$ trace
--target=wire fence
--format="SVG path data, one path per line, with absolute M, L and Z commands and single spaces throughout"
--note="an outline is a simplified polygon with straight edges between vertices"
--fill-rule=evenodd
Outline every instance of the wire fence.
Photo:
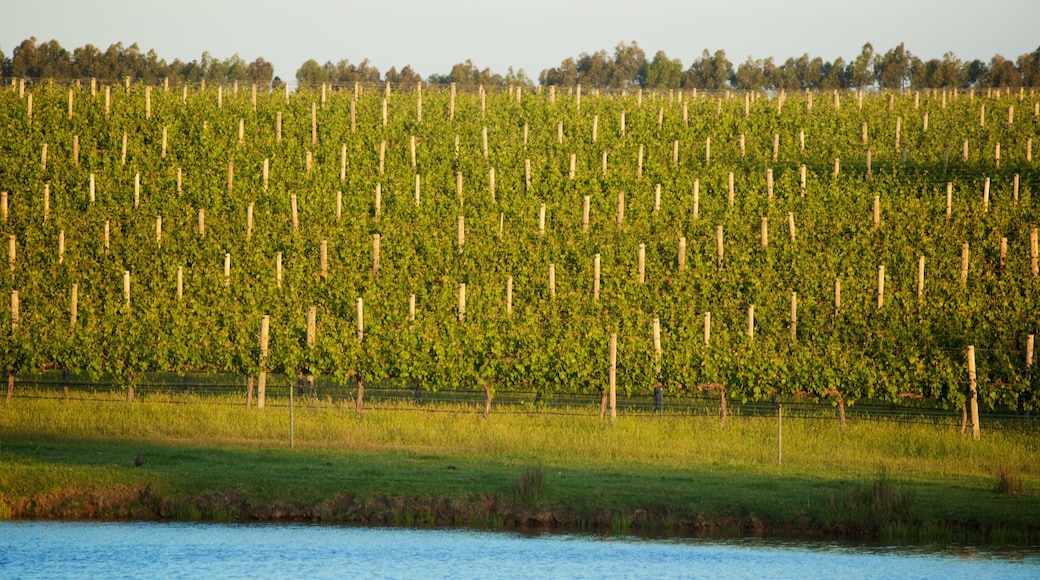
M 248 376 L 222 373 L 177 375 L 156 373 L 147 375 L 134 386 L 134 400 L 173 405 L 201 404 L 206 405 L 245 406 L 257 396 L 250 392 L 250 380 Z M 483 389 L 448 388 L 425 388 L 417 383 L 407 384 L 365 384 L 364 401 L 388 412 L 424 410 L 430 412 L 483 411 L 487 396 Z M 17 376 L 13 385 L 13 398 L 120 403 L 127 389 L 111 380 L 84 377 L 56 372 Z M 280 374 L 269 374 L 266 383 L 265 406 L 277 408 L 289 407 L 291 389 L 293 406 L 300 410 L 326 408 L 331 404 L 354 405 L 357 394 L 357 381 L 337 382 L 328 377 L 319 377 L 312 382 L 306 378 Z M 582 416 L 599 415 L 603 394 L 593 387 L 588 393 L 561 393 L 514 390 L 498 390 L 493 397 L 493 413 L 533 415 Z M 694 389 L 680 392 L 617 394 L 617 413 L 635 417 L 678 416 L 719 417 L 720 400 L 717 392 Z M 961 408 L 945 408 L 935 400 L 908 400 L 898 403 L 864 399 L 845 406 L 846 421 L 878 421 L 960 428 L 962 419 Z M 763 401 L 746 401 L 727 399 L 727 415 L 732 418 L 775 417 L 782 406 L 784 419 L 824 421 L 838 421 L 838 408 L 831 399 L 808 396 L 782 396 Z M 1024 410 L 980 408 L 980 422 L 985 429 L 1010 430 L 1040 433 L 1040 415 Z

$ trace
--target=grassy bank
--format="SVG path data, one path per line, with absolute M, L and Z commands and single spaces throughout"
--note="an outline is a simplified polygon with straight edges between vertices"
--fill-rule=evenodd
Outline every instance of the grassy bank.
M 245 409 L 238 400 L 157 395 L 128 404 L 121 400 L 61 400 L 33 398 L 30 391 L 0 409 L 0 515 L 18 518 L 156 518 L 236 520 L 301 520 L 413 525 L 548 526 L 636 531 L 747 531 L 898 536 L 908 538 L 1040 539 L 1040 438 L 1031 432 L 987 430 L 976 443 L 949 424 L 855 421 L 843 433 L 832 417 L 783 421 L 783 462 L 778 466 L 776 418 L 732 417 L 723 428 L 715 417 L 627 414 L 611 426 L 587 409 L 517 412 L 500 409 L 484 420 L 477 408 L 441 405 L 372 405 L 360 416 L 348 405 L 304 399 L 295 414 L 295 448 L 288 449 L 288 408 L 272 406 L 260 412 Z M 996 490 L 1000 474 L 1010 489 Z M 145 464 L 133 466 L 139 453 Z

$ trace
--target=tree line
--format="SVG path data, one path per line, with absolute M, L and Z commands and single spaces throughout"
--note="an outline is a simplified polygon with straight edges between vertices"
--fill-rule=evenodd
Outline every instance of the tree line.
M 137 43 L 125 47 L 121 42 L 111 45 L 104 51 L 90 44 L 68 51 L 55 40 L 39 43 L 34 36 L 18 44 L 9 58 L 0 50 L 0 63 L 3 77 L 35 79 L 39 78 L 68 79 L 96 78 L 101 79 L 122 79 L 127 77 L 148 83 L 155 83 L 167 78 L 173 83 L 224 82 L 240 81 L 267 84 L 274 80 L 274 65 L 260 57 L 248 63 L 237 54 L 227 59 L 218 59 L 205 51 L 199 60 L 186 62 L 176 59 L 171 62 L 159 58 L 154 49 L 143 53 Z
M 736 66 L 722 50 L 704 50 L 689 66 L 659 50 L 651 59 L 635 41 L 618 43 L 612 54 L 605 50 L 565 58 L 559 65 L 542 71 L 537 78 L 538 85 L 574 86 L 578 84 L 590 88 L 613 89 L 639 88 L 656 89 L 755 90 L 947 88 L 951 89 L 1040 87 L 1040 48 L 1011 60 L 997 53 L 988 61 L 978 60 L 964 61 L 951 52 L 926 61 L 908 51 L 903 43 L 882 53 L 868 42 L 850 63 L 839 57 L 830 62 L 807 54 L 778 63 L 773 57 L 758 59 L 750 57 Z M 143 53 L 136 43 L 126 47 L 117 42 L 103 51 L 89 44 L 69 52 L 55 40 L 39 43 L 34 36 L 17 45 L 9 58 L 0 51 L 3 77 L 70 79 L 74 78 L 133 79 L 151 83 L 167 78 L 174 82 L 252 82 L 260 84 L 281 83 L 274 75 L 274 65 L 261 57 L 247 63 L 237 54 L 221 61 L 205 51 L 200 60 L 167 62 L 151 50 Z M 303 86 L 390 82 L 396 85 L 424 82 L 435 84 L 456 83 L 460 88 L 499 87 L 514 85 L 535 86 L 535 81 L 522 69 L 509 68 L 505 75 L 475 65 L 471 59 L 454 65 L 447 74 L 432 74 L 425 78 L 409 65 L 381 72 L 366 59 L 355 65 L 348 60 L 320 62 L 310 58 L 296 71 L 295 80 Z

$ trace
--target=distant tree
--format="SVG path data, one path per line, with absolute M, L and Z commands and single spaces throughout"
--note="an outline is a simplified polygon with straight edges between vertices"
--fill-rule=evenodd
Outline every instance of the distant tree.
M 682 62 L 678 59 L 670 59 L 663 50 L 657 52 L 652 61 L 646 63 L 639 75 L 642 87 L 657 89 L 667 88 L 671 89 L 681 87 L 683 71 Z
M 905 50 L 904 43 L 874 58 L 874 69 L 877 82 L 881 88 L 892 89 L 901 89 L 909 84 L 912 72 L 913 57 L 911 53 Z
M 513 67 L 508 67 L 507 74 L 504 80 L 509 85 L 516 86 L 520 86 L 533 89 L 535 85 L 534 81 L 530 79 L 524 69 L 520 69 L 514 72 Z
M 248 80 L 260 85 L 269 85 L 273 77 L 274 66 L 262 57 L 258 57 L 247 66 L 247 74 Z
M 25 78 L 69 78 L 71 71 L 71 63 L 69 53 L 59 45 L 56 40 L 51 40 L 45 43 L 37 45 L 35 37 L 30 37 L 15 48 L 11 59 L 10 70 L 11 76 Z
M 794 89 L 819 88 L 822 82 L 824 64 L 822 58 L 818 57 L 814 58 L 810 58 L 807 52 L 796 59 L 789 59 L 785 65 L 790 71 L 789 77 L 792 82 L 785 88 Z
M 1040 87 L 1040 46 L 1034 52 L 1021 55 L 1016 59 L 1017 68 L 1022 76 L 1022 85 L 1028 87 Z
M 849 86 L 856 88 L 867 88 L 872 87 L 875 83 L 873 68 L 874 52 L 872 44 L 868 42 L 862 47 L 860 55 L 852 62 L 848 65 L 847 74 L 849 81 Z
M 820 83 L 820 88 L 827 90 L 845 89 L 849 87 L 850 81 L 847 70 L 846 64 L 842 58 L 838 56 L 833 63 L 825 63 Z
M 640 74 L 646 68 L 647 60 L 644 52 L 634 40 L 630 44 L 620 43 L 616 46 L 614 58 L 608 79 L 610 88 L 617 89 L 624 89 L 642 84 Z
M 968 86 L 985 86 L 985 78 L 987 74 L 987 66 L 985 62 L 977 59 L 963 64 L 963 73 Z
M 300 86 L 314 86 L 329 80 L 329 75 L 327 70 L 323 67 L 314 59 L 309 59 L 303 63 L 296 73 L 296 79 Z
M 422 77 L 412 69 L 410 65 L 406 65 L 399 73 L 395 67 L 391 67 L 384 75 L 384 79 L 396 86 L 402 87 L 413 88 L 419 83 L 423 82 Z
M 763 68 L 763 61 L 753 59 L 750 55 L 746 60 L 737 67 L 734 77 L 734 83 L 736 88 L 740 90 L 760 90 L 766 87 L 766 77 Z
M 104 55 L 98 48 L 91 44 L 74 49 L 71 60 L 75 76 L 85 78 L 103 78 L 105 70 L 104 61 Z
M 605 50 L 595 52 L 591 56 L 587 53 L 582 53 L 579 57 L 577 63 L 577 83 L 587 86 L 598 87 L 604 87 L 609 86 L 609 78 L 612 64 Z
M 717 90 L 731 88 L 731 80 L 734 76 L 732 64 L 727 58 L 724 50 L 717 50 L 713 55 L 705 48 L 702 55 L 692 63 L 685 76 L 684 86 L 713 90 Z
M 381 78 L 380 71 L 371 65 L 370 61 L 367 59 L 356 65 L 345 59 L 342 59 L 334 64 L 328 60 L 322 67 L 325 71 L 325 78 L 319 82 L 329 82 L 342 85 L 352 84 L 356 82 L 365 83 L 376 83 L 381 82 Z
M 569 57 L 561 62 L 561 66 L 543 70 L 539 76 L 539 84 L 546 86 L 573 86 L 577 83 L 578 75 L 577 64 L 573 58 Z
M 223 67 L 225 71 L 225 79 L 228 81 L 246 81 L 250 79 L 248 65 L 240 56 L 237 52 L 224 62 Z
M 967 85 L 964 64 L 951 52 L 947 52 L 942 59 L 933 59 L 917 64 L 914 68 L 911 78 L 911 85 L 915 88 L 963 88 Z
M 1016 88 L 1022 85 L 1022 78 L 1014 63 L 998 54 L 991 59 L 986 72 L 983 78 L 984 83 L 987 87 L 1000 88 Z
M 505 86 L 505 79 L 499 75 L 492 72 L 489 68 L 480 69 L 468 58 L 465 62 L 454 65 L 448 75 L 430 75 L 429 82 L 435 84 L 448 84 L 454 82 L 458 88 L 475 89 L 479 86 L 489 87 L 496 86 Z

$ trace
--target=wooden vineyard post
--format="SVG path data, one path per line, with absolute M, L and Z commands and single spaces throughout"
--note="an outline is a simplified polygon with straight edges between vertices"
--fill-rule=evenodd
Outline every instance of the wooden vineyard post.
M 761 218 L 760 237 L 760 243 L 762 248 L 768 248 L 768 218 L 764 216 Z
M 793 243 L 796 241 L 796 229 L 794 216 L 794 212 L 788 212 L 788 221 L 790 241 Z
M 680 237 L 678 241 L 677 270 L 681 273 L 685 269 L 686 257 L 687 241 L 685 237 Z
M 162 216 L 158 215 L 156 218 L 156 228 L 155 226 L 156 234 L 156 245 L 161 248 L 162 238 Z
M 706 347 L 710 345 L 711 323 L 711 312 L 704 312 L 704 346 Z
M 546 203 L 541 203 L 539 208 L 538 221 L 538 233 L 541 238 L 545 235 L 546 208 Z
M 507 278 L 506 285 L 506 311 L 507 317 L 511 315 L 513 311 L 513 280 L 512 276 Z
M 646 247 L 644 243 L 640 243 L 638 247 L 637 256 L 637 262 L 638 284 L 645 284 L 645 259 Z
M 990 182 L 990 178 L 986 177 L 984 182 L 983 205 L 984 212 L 988 213 L 989 205 Z
M 1006 237 L 1001 237 L 999 245 L 999 266 L 1002 272 L 1006 268 L 1007 250 L 1007 246 L 1008 242 Z
M 883 308 L 884 296 L 885 268 L 883 264 L 878 267 L 877 286 L 877 310 L 879 311 Z
M 880 202 L 879 195 L 875 195 L 873 199 L 873 227 L 876 231 L 880 225 Z
M 727 195 L 728 204 L 731 208 L 734 204 L 735 192 L 734 177 L 734 173 L 730 171 L 727 178 L 728 188 L 728 197 Z
M 799 171 L 800 177 L 800 194 L 803 198 L 806 193 L 806 186 L 807 172 L 805 164 L 801 165 Z
M 977 377 L 974 345 L 967 346 L 967 358 L 969 381 L 969 409 L 971 421 L 973 439 L 977 441 L 980 439 L 980 430 L 978 410 L 977 391 Z
M 773 198 L 774 185 L 773 172 L 772 168 L 768 168 L 766 172 L 767 196 L 768 200 Z
M 230 287 L 231 273 L 231 253 L 225 253 L 224 262 L 224 287 Z
M 556 294 L 556 287 L 555 266 L 553 262 L 548 265 L 548 287 L 549 293 L 551 298 L 555 298 Z
M 277 287 L 280 288 L 282 287 L 282 252 L 278 252 L 276 255 L 275 275 Z
M 790 333 L 792 341 L 797 340 L 797 305 L 798 303 L 797 292 L 792 292 L 790 306 Z
M 248 242 L 251 241 L 253 228 L 254 218 L 254 202 L 250 202 L 247 207 L 246 241 Z
M 418 208 L 421 204 L 421 178 L 419 174 L 416 174 L 414 181 L 414 205 Z
M 1032 228 L 1030 232 L 1030 249 L 1031 273 L 1035 278 L 1038 274 L 1038 258 L 1040 258 L 1038 254 L 1038 232 L 1037 228 Z
M 408 318 L 408 322 L 415 322 L 416 302 L 416 295 L 412 292 L 409 297 Z
M 464 246 L 465 240 L 465 235 L 464 216 L 458 216 L 457 221 L 457 253 L 462 254 Z
M 711 140 L 710 136 L 705 138 L 705 165 L 710 164 L 711 152 Z
M 17 237 L 13 235 L 8 235 L 8 259 L 10 270 L 13 273 L 15 270 L 16 259 L 17 249 Z
M 364 314 L 363 299 L 360 297 L 356 299 L 356 322 L 357 338 L 359 343 L 363 342 L 364 334 Z
M 78 284 L 74 283 L 72 286 L 70 294 L 70 326 L 76 326 L 78 319 Z
M 656 183 L 655 187 L 654 202 L 654 210 L 653 212 L 655 216 L 660 213 L 661 199 L 661 185 Z
M 755 321 L 755 317 L 754 313 L 755 309 L 754 304 L 750 304 L 748 307 L 747 316 L 747 333 L 749 340 L 754 340 Z
M 918 261 L 917 278 L 917 296 L 918 306 L 920 307 L 923 300 L 923 296 L 925 279 L 925 256 L 920 256 Z
M 372 236 L 373 254 L 373 262 L 372 266 L 374 274 L 378 274 L 380 267 L 380 257 L 381 235 L 377 233 Z
M 298 207 L 298 203 L 296 194 L 290 194 L 290 201 L 291 219 L 294 233 L 299 231 Z
M 610 418 L 612 424 L 616 422 L 616 384 L 617 362 L 617 334 L 611 334 L 609 341 L 609 374 L 608 378 Z
M 276 144 L 280 144 L 282 139 L 282 112 L 277 110 L 276 114 L 275 129 Z
M 1027 335 L 1025 359 L 1026 369 L 1026 381 L 1029 382 L 1031 378 L 1031 368 L 1033 363 L 1034 347 L 1034 335 L 1032 334 Z
M 699 194 L 699 179 L 694 179 L 693 199 L 692 218 L 695 220 L 699 219 L 699 207 L 700 203 Z
M 265 158 L 263 162 L 262 172 L 263 190 L 266 192 L 268 189 L 269 184 L 270 166 L 270 158 Z
M 624 192 L 619 190 L 618 196 L 617 209 L 617 213 L 616 222 L 618 226 L 622 225 L 624 220 L 625 200 Z
M 257 410 L 264 410 L 266 398 L 267 361 L 269 341 L 270 319 L 270 315 L 264 315 L 261 322 L 261 326 L 259 343 L 260 349 L 259 372 L 257 384 Z
M 582 232 L 587 233 L 589 228 L 590 214 L 590 195 L 584 195 L 582 203 Z
M 461 324 L 465 320 L 466 300 L 466 283 L 460 283 L 458 290 L 458 309 L 457 307 L 458 320 Z
M 176 295 L 178 300 L 183 299 L 183 266 L 179 266 L 177 270 L 176 285 Z
M 20 300 L 19 293 L 17 290 L 11 292 L 11 332 L 14 333 L 18 330 L 20 315 Z
M 205 210 L 200 208 L 198 212 L 197 225 L 197 233 L 200 238 L 204 238 L 206 230 L 205 227 Z
M 723 242 L 724 234 L 723 226 L 716 226 L 716 238 L 717 260 L 717 269 L 721 271 L 724 261 L 724 246 Z
M 600 294 L 601 257 L 598 252 L 593 258 L 593 300 L 598 302 Z
M 1013 206 L 1017 207 L 1019 199 L 1019 192 L 1020 176 L 1017 172 L 1013 177 Z
M 950 218 L 952 214 L 952 182 L 947 182 L 946 195 L 946 210 L 945 214 L 947 218 Z
M 960 275 L 961 284 L 965 285 L 967 281 L 969 262 L 969 244 L 966 242 L 962 244 L 961 252 Z
M 129 309 L 131 302 L 131 285 L 130 272 L 124 269 L 123 276 L 123 288 L 124 300 L 126 308 Z
M 652 344 L 654 355 L 655 377 L 655 383 L 653 387 L 654 403 L 655 412 L 663 412 L 663 389 L 661 383 L 661 366 L 662 350 L 660 326 L 660 322 L 658 318 L 654 318 L 652 322 Z
M 319 257 L 320 279 L 323 283 L 328 281 L 328 245 L 327 240 L 321 240 L 319 250 Z

